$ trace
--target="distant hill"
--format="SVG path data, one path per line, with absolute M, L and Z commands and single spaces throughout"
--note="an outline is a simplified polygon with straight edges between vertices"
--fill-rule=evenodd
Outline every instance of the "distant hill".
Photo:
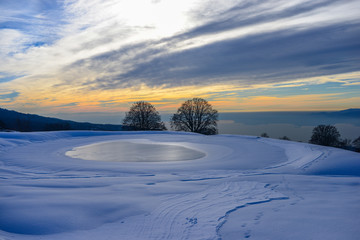
M 121 125 L 103 124 L 94 124 L 86 122 L 81 123 L 79 122 L 58 119 L 56 118 L 43 117 L 38 115 L 30 114 L 26 114 L 6 109 L 0 108 L 0 131 L 9 130 L 19 131 L 23 132 L 40 131 L 46 131 L 69 130 L 91 130 L 114 131 L 119 131 L 123 130 Z
M 352 109 L 348 109 L 339 111 L 319 112 L 316 112 L 312 114 L 314 116 L 321 117 L 324 119 L 331 119 L 335 120 L 335 119 L 339 122 L 344 122 L 351 123 L 351 121 L 356 121 L 352 123 L 355 125 L 359 125 L 360 123 L 359 121 L 360 117 L 360 109 L 354 109 L 356 108 Z
M 349 109 L 341 111 L 335 112 L 332 114 L 336 114 L 343 117 L 360 118 L 360 109 L 355 109 L 356 108 L 352 109 Z

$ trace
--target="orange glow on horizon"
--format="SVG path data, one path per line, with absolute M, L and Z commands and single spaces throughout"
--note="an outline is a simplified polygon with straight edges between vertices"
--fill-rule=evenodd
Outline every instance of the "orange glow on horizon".
M 352 77 L 360 76 L 360 72 L 348 74 L 322 77 L 290 81 L 280 84 L 263 84 L 241 87 L 235 84 L 214 84 L 214 85 L 170 87 L 165 85 L 156 87 L 150 87 L 143 84 L 135 87 L 108 89 L 103 90 L 97 89 L 90 89 L 80 84 L 74 85 L 62 85 L 60 80 L 51 79 L 51 84 L 43 79 L 34 80 L 31 84 L 27 84 L 29 79 L 23 78 L 7 83 L 3 84 L 7 89 L 19 92 L 19 96 L 13 101 L 6 101 L 0 102 L 5 108 L 14 109 L 24 109 L 45 112 L 124 112 L 128 110 L 132 103 L 139 101 L 146 101 L 152 103 L 160 112 L 174 112 L 184 101 L 196 97 L 207 99 L 219 112 L 249 112 L 272 111 L 323 111 L 340 110 L 348 108 L 356 108 L 360 107 L 356 103 L 360 102 L 360 97 L 351 97 L 340 94 L 308 94 L 285 96 L 266 96 L 266 89 L 272 89 L 296 86 L 308 81 L 308 84 L 321 84 L 332 79 L 333 82 L 339 82 L 339 79 L 345 79 L 348 75 Z M 262 95 L 246 96 L 242 96 L 242 91 L 255 90 Z M 261 89 L 264 89 L 264 94 L 261 94 Z

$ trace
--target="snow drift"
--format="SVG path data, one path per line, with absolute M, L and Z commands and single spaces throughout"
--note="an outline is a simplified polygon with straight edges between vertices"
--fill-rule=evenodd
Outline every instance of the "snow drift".
M 111 132 L 65 131 L 61 132 L 18 133 L 0 133 L 0 239 L 38 239 L 42 236 L 48 239 L 239 239 L 244 238 L 263 239 L 264 235 L 280 239 L 303 239 L 309 236 L 332 239 L 342 238 L 355 239 L 359 234 L 358 226 L 360 173 L 360 155 L 353 152 L 301 143 L 254 137 L 229 135 L 205 136 L 196 134 L 172 132 Z M 304 221 L 310 224 L 300 231 L 297 225 Z M 279 217 L 287 221 L 277 221 L 276 229 L 271 224 Z M 122 148 L 115 144 L 119 142 L 131 143 Z M 133 155 L 141 154 L 141 161 L 134 161 Z M 311 212 L 304 215 L 304 208 Z

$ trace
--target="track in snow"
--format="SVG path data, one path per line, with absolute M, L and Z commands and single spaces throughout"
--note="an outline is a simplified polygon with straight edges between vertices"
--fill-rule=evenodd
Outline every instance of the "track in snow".
M 163 199 L 161 204 L 155 210 L 148 214 L 134 217 L 124 220 L 123 228 L 128 229 L 127 234 L 121 235 L 122 239 L 198 239 L 220 239 L 219 230 L 226 221 L 226 216 L 233 211 L 248 204 L 259 204 L 275 200 L 288 199 L 284 195 L 268 188 L 266 184 L 255 182 L 227 182 L 211 187 L 201 192 L 178 195 L 171 196 Z

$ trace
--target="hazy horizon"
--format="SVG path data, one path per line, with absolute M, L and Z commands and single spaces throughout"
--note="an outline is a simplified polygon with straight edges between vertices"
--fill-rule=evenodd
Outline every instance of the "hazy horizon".
M 127 111 L 123 111 L 119 112 L 89 112 L 67 113 L 49 113 L 37 114 L 42 116 L 60 118 L 58 119 L 86 122 L 102 124 L 121 124 L 123 118 L 124 118 Z M 347 109 L 328 111 L 267 111 L 245 112 L 223 112 L 219 111 L 219 120 L 234 120 L 226 118 L 223 117 L 230 114 L 280 114 L 293 114 L 291 113 L 297 114 L 301 113 L 305 114 L 312 113 L 336 113 L 345 111 L 350 110 L 360 110 L 360 109 L 354 108 L 352 109 Z M 158 112 L 161 116 L 163 121 L 167 121 L 176 111 L 171 112 Z
M 360 109 L 356 114 L 341 116 L 342 111 L 311 111 L 305 112 L 301 111 L 293 112 L 235 112 L 229 113 L 219 112 L 219 123 L 218 121 L 219 134 L 227 134 L 248 135 L 259 136 L 265 132 L 272 138 L 280 138 L 286 136 L 292 140 L 297 141 L 307 142 L 310 138 L 314 127 L 321 124 L 330 125 L 334 125 L 340 132 L 342 139 L 349 139 L 353 140 L 360 136 Z M 103 113 L 99 114 L 93 113 L 63 114 L 53 114 L 48 116 L 69 120 L 84 122 L 107 124 L 121 124 L 126 112 L 107 114 Z M 170 131 L 169 120 L 172 114 L 160 113 L 163 120 Z

